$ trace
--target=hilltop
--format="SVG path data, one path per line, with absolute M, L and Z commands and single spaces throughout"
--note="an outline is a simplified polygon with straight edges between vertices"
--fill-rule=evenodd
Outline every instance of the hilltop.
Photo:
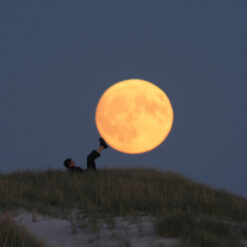
M 191 180 L 179 174 L 169 172 L 163 173 L 155 170 L 137 168 L 139 169 L 101 169 L 98 174 L 88 172 L 84 174 L 73 175 L 66 172 L 49 170 L 42 172 L 36 172 L 26 171 L 7 174 L 0 174 L 0 210 L 14 210 L 18 208 L 24 208 L 28 210 L 35 208 L 41 213 L 62 218 L 66 218 L 72 209 L 76 209 L 80 213 L 89 217 L 106 217 L 132 216 L 136 217 L 147 216 L 155 218 L 155 230 L 158 235 L 171 238 L 181 238 L 185 244 L 197 244 L 196 246 L 207 246 L 201 244 L 205 242 L 211 246 L 228 246 L 221 241 L 227 236 L 230 246 L 239 246 L 239 239 L 247 238 L 247 199 L 222 190 L 217 190 Z M 204 239 L 211 239 L 209 243 Z M 223 245 L 218 245 L 220 240 Z M 199 227 L 202 231 L 198 232 Z

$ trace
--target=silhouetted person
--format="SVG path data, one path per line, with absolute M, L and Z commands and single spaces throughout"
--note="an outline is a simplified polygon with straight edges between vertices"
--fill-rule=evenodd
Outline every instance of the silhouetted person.
M 95 161 L 99 156 L 100 158 L 100 154 L 102 150 L 107 148 L 108 146 L 104 140 L 103 138 L 99 138 L 99 144 L 100 144 L 97 150 L 93 150 L 87 157 L 87 170 L 92 170 L 93 171 L 97 172 Z M 69 158 L 64 161 L 64 166 L 72 173 L 81 173 L 85 171 L 86 171 L 85 169 L 84 171 L 81 167 L 77 167 L 74 161 L 70 158 Z

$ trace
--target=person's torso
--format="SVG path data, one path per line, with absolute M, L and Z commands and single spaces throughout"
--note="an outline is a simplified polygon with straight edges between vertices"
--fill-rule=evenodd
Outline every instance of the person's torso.
M 69 170 L 68 168 L 69 172 L 74 173 L 82 173 L 84 170 L 79 167 L 73 166 L 74 167 L 70 167 Z

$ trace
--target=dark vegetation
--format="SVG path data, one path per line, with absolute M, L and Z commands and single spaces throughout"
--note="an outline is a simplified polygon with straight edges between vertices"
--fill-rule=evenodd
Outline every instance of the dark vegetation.
M 178 238 L 182 239 L 183 247 L 189 246 L 209 247 L 234 247 L 241 246 L 241 240 L 247 238 L 247 225 L 244 223 L 238 223 L 232 222 L 222 221 L 214 217 L 200 215 L 196 215 L 192 213 L 170 213 L 169 215 L 163 216 L 156 221 L 155 226 L 156 233 L 161 236 L 169 238 Z
M 45 247 L 45 244 L 41 241 L 34 238 L 30 235 L 29 234 L 25 228 L 17 224 L 16 223 L 12 218 L 7 215 L 5 215 L 0 217 L 0 246 L 3 247 Z
M 102 169 L 97 175 L 89 172 L 84 174 L 74 175 L 59 171 L 34 172 L 26 171 L 0 175 L 0 209 L 7 210 L 22 207 L 28 209 L 37 208 L 39 212 L 50 214 L 67 213 L 72 208 L 79 209 L 83 214 L 92 215 L 109 215 L 113 216 L 146 215 L 157 217 L 156 231 L 160 236 L 182 238 L 184 246 L 239 246 L 239 239 L 247 237 L 247 232 L 245 222 L 247 222 L 247 199 L 237 196 L 222 190 L 216 190 L 202 184 L 196 183 L 178 174 L 172 173 L 164 173 L 150 169 Z

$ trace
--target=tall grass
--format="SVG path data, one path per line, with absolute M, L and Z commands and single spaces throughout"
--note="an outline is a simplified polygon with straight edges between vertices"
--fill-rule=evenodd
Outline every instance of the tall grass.
M 196 216 L 192 213 L 172 213 L 158 219 L 155 225 L 155 229 L 157 234 L 164 237 L 173 238 L 179 238 L 183 240 L 183 246 L 212 247 L 237 247 L 241 246 L 241 239 L 247 238 L 247 235 L 243 232 L 247 230 L 247 226 L 242 224 L 237 225 L 231 222 L 220 221 L 217 219 L 206 216 L 201 215 L 200 217 Z
M 165 215 L 172 212 L 192 212 L 199 215 L 207 215 L 214 216 L 218 218 L 245 221 L 247 220 L 247 201 L 246 199 L 221 190 L 215 190 L 204 185 L 192 181 L 178 174 L 172 173 L 164 173 L 149 169 L 101 169 L 98 174 L 88 172 L 84 174 L 76 175 L 68 174 L 67 172 L 57 171 L 34 172 L 26 171 L 0 175 L 0 208 L 22 207 L 29 208 L 37 208 L 41 211 L 50 211 L 54 208 L 66 211 L 71 208 L 75 208 L 79 209 L 85 213 L 93 214 L 97 213 L 119 215 L 141 214 L 154 216 L 161 215 Z
M 87 172 L 83 174 L 70 174 L 66 172 L 49 170 L 42 172 L 33 172 L 29 171 L 6 174 L 0 174 L 0 210 L 23 207 L 27 209 L 37 208 L 42 213 L 55 214 L 70 211 L 72 207 L 78 209 L 86 215 L 92 215 L 96 218 L 103 215 L 112 220 L 111 216 L 138 215 L 147 215 L 156 217 L 155 229 L 157 234 L 165 237 L 182 239 L 182 247 L 215 247 L 233 247 L 241 246 L 240 239 L 247 238 L 247 199 L 222 190 L 216 190 L 202 184 L 194 182 L 176 173 L 164 173 L 150 169 L 101 169 L 98 174 Z M 6 247 L 33 246 L 41 247 L 42 243 L 33 243 L 25 231 L 9 219 L 0 219 L 0 246 Z M 13 245 L 10 239 L 20 239 L 21 244 L 21 234 L 28 243 L 24 245 Z M 93 226 L 98 224 L 92 222 Z M 8 226 L 3 228 L 3 224 Z M 110 224 L 114 225 L 113 220 Z
M 25 228 L 19 225 L 7 215 L 0 217 L 0 246 L 3 247 L 45 247 L 45 244 L 41 241 L 36 239 L 29 234 Z

